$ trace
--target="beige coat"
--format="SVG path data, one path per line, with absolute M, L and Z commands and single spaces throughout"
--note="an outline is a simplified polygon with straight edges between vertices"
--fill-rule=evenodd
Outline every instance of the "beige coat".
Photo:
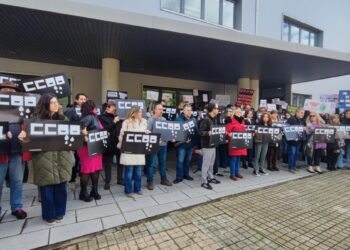
M 122 142 L 123 138 L 124 132 L 128 131 L 137 132 L 145 132 L 147 129 L 147 121 L 143 118 L 140 122 L 133 120 L 135 121 L 133 121 L 129 119 L 123 122 L 122 127 L 120 132 L 119 141 Z M 144 166 L 145 164 L 145 155 L 143 154 L 130 154 L 122 153 L 120 159 L 120 164 L 126 166 L 135 165 L 140 166 L 138 165 Z

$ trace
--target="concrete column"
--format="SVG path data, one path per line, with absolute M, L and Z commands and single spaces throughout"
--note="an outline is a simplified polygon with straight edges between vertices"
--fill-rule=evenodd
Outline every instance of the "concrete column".
M 291 104 L 292 102 L 292 84 L 289 84 L 285 86 L 285 93 L 284 97 L 285 95 L 284 99 L 287 103 Z
M 120 70 L 120 61 L 116 59 L 112 58 L 103 58 L 102 61 L 102 73 L 101 94 L 101 98 L 102 103 L 106 101 L 106 96 L 107 90 L 113 90 L 117 91 L 120 90 L 119 80 Z
M 239 90 L 243 88 L 245 89 L 249 89 L 250 87 L 250 79 L 248 78 L 239 78 L 238 81 L 238 93 L 239 91 Z
M 260 94 L 259 89 L 260 87 L 259 80 L 251 80 L 250 83 L 250 89 L 253 89 L 254 91 L 254 93 L 252 97 L 252 101 L 251 105 L 256 111 L 259 107 L 259 98 Z

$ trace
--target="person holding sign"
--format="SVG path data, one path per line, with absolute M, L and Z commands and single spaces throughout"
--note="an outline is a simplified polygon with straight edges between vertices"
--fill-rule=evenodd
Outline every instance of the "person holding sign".
M 262 141 L 258 141 L 256 138 L 255 143 L 255 152 L 254 169 L 253 174 L 256 176 L 260 176 L 260 174 L 265 175 L 269 175 L 263 169 L 265 164 L 267 152 L 268 150 L 269 142 Z M 258 125 L 261 126 L 265 127 L 269 127 L 273 124 L 272 123 L 271 117 L 269 113 L 263 113 L 259 121 Z
M 77 93 L 75 97 L 74 106 L 69 108 L 68 107 L 65 113 L 64 113 L 67 118 L 68 116 L 69 121 L 74 122 L 79 122 L 81 117 L 81 108 L 82 104 L 86 102 L 87 98 L 87 96 L 83 93 Z M 75 163 L 73 167 L 72 165 L 72 176 L 70 182 L 74 184 L 75 186 L 75 182 L 78 172 L 79 174 L 79 168 L 80 160 L 78 156 L 77 151 L 74 151 Z
M 193 134 L 187 141 L 180 144 L 178 144 L 177 151 L 177 158 L 176 179 L 174 180 L 174 184 L 176 184 L 183 181 L 183 179 L 191 181 L 194 179 L 189 175 L 190 165 L 192 158 L 192 153 L 195 143 L 194 145 L 194 140 L 197 135 Z M 196 119 L 193 118 L 192 113 L 192 108 L 190 104 L 185 104 L 183 108 L 183 113 L 181 113 L 179 117 L 175 120 L 185 123 L 183 122 L 193 121 L 195 127 L 193 128 L 193 132 L 196 132 L 197 128 L 197 123 Z
M 120 150 L 116 147 L 119 141 L 119 136 L 122 124 L 118 116 L 116 116 L 116 103 L 113 101 L 108 101 L 105 112 L 99 117 L 101 123 L 103 127 L 107 130 L 109 134 L 107 151 L 103 155 L 103 165 L 105 173 L 105 183 L 104 190 L 110 190 L 111 174 L 111 168 L 113 161 L 114 154 L 116 155 L 117 167 L 117 182 L 120 186 L 124 184 L 123 177 L 123 166 L 119 164 L 120 160 Z
M 306 147 L 307 165 L 308 163 L 307 171 L 311 173 L 322 173 L 322 171 L 320 167 L 320 163 L 322 156 L 323 151 L 327 148 L 327 144 L 326 143 L 314 142 L 313 134 L 315 129 L 323 127 L 324 122 L 322 118 L 315 112 L 310 112 L 310 113 L 306 120 L 306 133 L 308 136 Z
M 270 171 L 279 171 L 279 169 L 276 164 L 277 164 L 277 160 L 279 153 L 280 146 L 280 142 L 272 142 L 270 143 L 269 143 L 267 155 L 267 169 Z M 279 117 L 277 109 L 270 112 L 271 116 L 272 125 L 279 122 Z
M 202 154 L 203 160 L 201 173 L 202 175 L 203 183 L 200 185 L 204 188 L 209 190 L 213 189 L 210 183 L 218 184 L 221 182 L 214 178 L 213 171 L 213 167 L 215 162 L 216 152 L 216 148 L 210 146 L 210 136 L 212 136 L 211 128 L 213 125 L 217 125 L 217 120 L 216 118 L 219 112 L 219 108 L 217 103 L 211 102 L 208 105 L 208 115 L 201 121 L 199 129 L 199 134 L 201 138 Z
M 141 192 L 142 168 L 145 164 L 145 154 L 133 154 L 121 153 L 120 164 L 124 165 L 124 189 L 125 193 L 129 198 L 133 198 L 132 194 L 133 192 L 139 195 L 144 194 Z M 142 109 L 138 106 L 132 106 L 128 113 L 126 118 L 123 122 L 119 137 L 119 142 L 117 147 L 121 150 L 121 144 L 123 140 L 124 133 L 128 131 L 150 133 L 147 129 L 147 121 L 142 118 Z M 132 180 L 134 180 L 134 187 L 132 187 Z
M 296 172 L 296 164 L 298 155 L 303 141 L 299 140 L 295 140 L 297 141 L 288 141 L 288 164 L 289 172 L 293 173 L 294 175 Z M 298 108 L 296 111 L 295 116 L 293 116 L 287 120 L 287 124 L 292 125 L 305 125 L 304 116 L 305 112 L 303 108 Z
M 345 141 L 346 147 L 346 152 L 347 164 L 347 168 L 350 169 L 350 139 L 346 139 Z M 350 110 L 345 110 L 344 115 L 344 117 L 342 123 L 345 125 L 349 125 L 350 127 Z
M 32 153 L 32 161 L 28 162 L 32 165 L 34 180 L 34 184 L 38 185 L 40 190 L 41 198 L 42 218 L 50 225 L 61 222 L 66 213 L 67 195 L 67 181 L 70 181 L 72 168 L 74 158 L 70 151 L 45 151 L 47 152 Z M 33 117 L 33 121 L 48 120 L 68 120 L 65 116 L 59 113 L 59 103 L 54 94 L 43 94 L 38 103 Z M 27 135 L 25 131 L 21 131 L 18 138 L 22 141 L 26 140 Z
M 243 157 L 243 168 L 246 169 L 249 167 L 254 168 L 253 164 L 254 152 L 254 148 L 250 148 L 252 149 L 247 149 L 247 156 L 245 157 Z M 250 109 L 251 110 L 246 110 L 245 115 L 245 125 L 251 125 L 249 126 L 255 125 L 254 115 L 254 111 Z M 248 165 L 245 163 L 248 162 Z
M 339 135 L 339 131 L 338 130 L 336 134 L 336 138 L 335 142 L 327 143 L 327 170 L 332 171 L 337 170 L 337 165 L 339 162 L 340 168 L 344 167 L 343 166 L 343 156 L 342 154 L 345 143 L 344 139 L 340 136 L 337 135 Z M 331 120 L 330 125 L 336 126 L 340 126 L 340 122 L 339 115 L 331 115 L 330 122 Z
M 87 144 L 84 144 L 83 148 L 79 149 L 77 152 L 81 162 L 81 170 L 80 168 L 81 175 L 80 180 L 81 190 L 79 195 L 79 199 L 88 202 L 92 201 L 93 199 L 97 200 L 102 199 L 98 192 L 98 187 L 99 173 L 102 168 L 102 154 L 97 154 L 89 157 Z M 81 108 L 81 112 L 82 116 L 80 121 L 83 123 L 85 128 L 83 132 L 85 136 L 85 141 L 88 142 L 88 131 L 100 129 L 104 129 L 102 125 L 97 118 L 96 106 L 93 100 L 88 100 L 82 104 Z M 89 195 L 87 191 L 87 187 L 90 177 L 92 184 L 92 189 Z
M 18 135 L 20 134 L 22 123 L 9 123 L 9 130 L 6 137 L 9 142 L 9 155 L 5 155 L 0 158 L 0 202 L 1 200 L 3 183 L 5 179 L 7 172 L 9 173 L 10 191 L 10 202 L 12 214 L 18 219 L 24 219 L 27 217 L 27 213 L 22 209 L 22 194 L 23 182 L 24 166 L 23 162 L 29 159 L 30 155 L 21 155 L 21 147 L 20 142 L 18 139 Z M 10 81 L 4 81 L 0 86 L 0 93 L 6 93 L 15 92 L 18 90 L 18 86 L 14 83 Z M 1 213 L 1 206 L 0 204 L 0 215 Z
M 230 177 L 233 181 L 237 181 L 240 177 L 242 180 L 243 176 L 239 173 L 240 167 L 240 157 L 242 156 L 246 156 L 247 154 L 247 149 L 245 148 L 239 148 L 235 149 L 231 148 L 231 144 L 229 142 L 228 147 L 228 153 L 230 157 Z M 237 108 L 234 110 L 234 114 L 232 118 L 230 123 L 226 125 L 226 131 L 228 136 L 232 141 L 232 132 L 238 132 L 245 131 L 245 123 L 243 115 L 242 117 L 242 112 L 240 108 Z
M 147 156 L 147 164 L 146 168 L 147 178 L 147 187 L 150 191 L 154 189 L 153 176 L 158 162 L 161 181 L 161 185 L 170 186 L 172 186 L 172 183 L 167 179 L 166 170 L 167 147 L 167 141 L 161 141 L 159 145 L 159 149 L 157 153 Z M 160 103 L 156 103 L 154 107 L 153 113 L 154 113 L 152 117 L 148 119 L 147 126 L 147 130 L 152 131 L 153 129 L 155 119 L 156 120 L 161 120 L 166 121 L 166 120 L 163 116 L 163 107 Z

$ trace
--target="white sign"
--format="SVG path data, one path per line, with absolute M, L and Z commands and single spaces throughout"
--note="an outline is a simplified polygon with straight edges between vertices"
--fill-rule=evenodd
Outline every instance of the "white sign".
M 147 91 L 147 95 L 146 99 L 149 100 L 151 100 L 158 101 L 159 97 L 159 93 L 160 92 L 147 90 L 146 93 Z
M 203 102 L 208 102 L 208 94 L 203 94 L 203 98 L 202 96 Z
M 267 108 L 269 112 L 275 110 L 277 110 L 276 105 L 277 104 L 267 104 Z
M 265 99 L 261 99 L 260 102 L 259 107 L 266 107 L 267 105 L 267 100 Z
M 190 103 L 190 104 L 194 103 L 193 95 L 183 95 L 183 101 L 186 102 Z
M 216 100 L 219 106 L 226 106 L 230 104 L 230 95 L 216 95 Z
M 199 89 L 193 89 L 193 96 L 198 96 L 199 95 L 198 90 Z

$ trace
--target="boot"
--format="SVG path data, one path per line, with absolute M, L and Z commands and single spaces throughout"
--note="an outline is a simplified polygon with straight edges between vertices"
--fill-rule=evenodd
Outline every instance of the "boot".
M 323 173 L 320 167 L 321 166 L 316 166 L 315 168 L 315 172 L 319 173 L 319 174 Z
M 100 194 L 98 193 L 97 186 L 93 186 L 91 190 L 90 195 L 91 199 L 94 198 L 96 200 L 100 200 L 101 198 Z
M 90 202 L 94 199 L 93 198 L 89 196 L 85 188 L 85 190 L 82 189 L 80 192 L 79 196 L 79 200 L 82 200 L 86 202 Z
M 307 169 L 307 171 L 311 173 L 315 173 L 315 172 L 312 166 L 308 166 Z

